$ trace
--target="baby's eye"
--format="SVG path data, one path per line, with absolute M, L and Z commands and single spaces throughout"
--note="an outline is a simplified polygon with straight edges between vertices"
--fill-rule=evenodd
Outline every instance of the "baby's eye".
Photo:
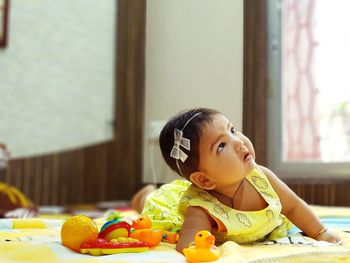
M 236 133 L 236 130 L 233 126 L 231 129 L 231 133 L 234 134 Z
M 221 143 L 218 145 L 217 152 L 218 153 L 219 153 L 224 149 L 225 145 L 225 143 Z

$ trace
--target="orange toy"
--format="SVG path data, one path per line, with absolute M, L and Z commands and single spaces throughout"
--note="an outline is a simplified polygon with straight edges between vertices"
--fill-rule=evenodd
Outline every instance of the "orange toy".
M 155 229 L 140 229 L 132 232 L 131 231 L 130 237 L 134 238 L 146 243 L 151 247 L 153 247 L 159 245 L 159 244 L 162 239 L 163 235 L 163 231 Z
M 178 234 L 175 232 L 164 231 L 163 228 L 152 228 L 152 221 L 146 215 L 142 215 L 133 221 L 131 226 L 135 229 L 133 230 L 135 231 L 131 232 L 130 237 L 138 239 L 141 241 L 148 243 L 151 247 L 158 245 L 163 240 L 170 243 L 176 243 L 178 240 Z
M 77 215 L 67 219 L 62 226 L 61 231 L 61 241 L 63 245 L 75 251 L 80 252 L 80 246 L 82 243 L 96 240 L 98 236 L 98 229 L 95 222 L 90 218 L 83 215 Z
M 152 223 L 150 219 L 146 216 L 145 215 L 141 215 L 141 216 L 137 218 L 137 219 L 132 222 L 132 228 L 137 229 L 148 229 L 152 227 Z
M 183 252 L 188 262 L 207 262 L 214 261 L 218 259 L 219 259 L 220 255 L 221 254 L 219 250 L 215 245 L 215 236 L 212 235 L 209 231 L 203 230 L 198 232 L 197 232 L 195 236 L 195 245 L 183 249 Z
M 163 236 L 163 240 L 169 243 L 173 244 L 177 243 L 178 239 L 179 239 L 179 237 L 178 233 L 174 232 L 164 231 Z

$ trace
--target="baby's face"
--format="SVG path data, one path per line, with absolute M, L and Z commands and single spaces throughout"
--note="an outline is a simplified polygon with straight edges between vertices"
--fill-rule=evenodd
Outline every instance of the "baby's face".
M 200 152 L 199 171 L 204 172 L 206 176 L 218 186 L 224 186 L 237 183 L 245 177 L 255 166 L 255 152 L 252 144 L 248 138 L 238 131 L 237 132 L 230 121 L 222 115 L 215 115 L 212 122 L 204 126 L 202 130 L 202 135 L 200 139 L 199 152 Z

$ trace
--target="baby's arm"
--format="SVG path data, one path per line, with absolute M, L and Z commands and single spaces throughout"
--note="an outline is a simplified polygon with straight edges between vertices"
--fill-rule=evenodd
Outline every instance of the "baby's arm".
M 187 210 L 184 223 L 183 224 L 178 242 L 176 246 L 176 250 L 181 253 L 183 253 L 183 248 L 188 247 L 188 245 L 194 242 L 194 238 L 195 234 L 199 231 L 204 230 L 212 231 L 212 222 L 213 220 L 202 208 L 198 207 L 189 207 Z
M 322 240 L 335 243 L 341 240 L 338 235 L 329 230 L 325 231 L 324 233 L 318 234 L 324 227 L 318 218 L 307 204 L 300 198 L 284 183 L 271 171 L 265 167 L 259 166 L 268 178 L 274 189 L 278 195 L 282 204 L 282 212 L 290 221 L 304 232 L 307 236 L 312 237 L 318 240 Z

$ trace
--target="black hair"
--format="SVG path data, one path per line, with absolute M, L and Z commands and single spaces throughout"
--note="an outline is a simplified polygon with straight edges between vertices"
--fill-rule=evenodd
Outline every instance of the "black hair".
M 213 116 L 221 113 L 217 110 L 206 108 L 196 108 L 188 110 L 179 113 L 170 119 L 168 121 L 163 128 L 159 137 L 159 142 L 162 155 L 168 166 L 179 175 L 188 179 L 192 172 L 198 171 L 200 157 L 199 150 L 200 139 L 202 134 L 202 129 L 205 124 L 212 123 Z M 183 130 L 183 137 L 190 140 L 190 151 L 188 151 L 184 148 L 180 146 L 181 150 L 185 152 L 188 156 L 184 163 L 178 159 L 178 164 L 181 170 L 181 172 L 177 166 L 176 159 L 170 156 L 171 151 L 174 145 L 174 129 Z

